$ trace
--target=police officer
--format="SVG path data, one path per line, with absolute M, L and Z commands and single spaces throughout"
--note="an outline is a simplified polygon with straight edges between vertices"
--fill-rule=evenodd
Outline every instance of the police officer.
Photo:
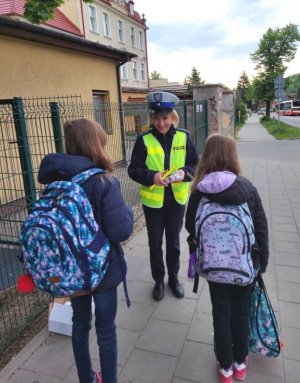
M 193 174 L 198 161 L 198 154 L 186 130 L 177 128 L 179 118 L 174 108 L 180 100 L 174 95 L 166 92 L 150 92 L 147 97 L 150 115 L 150 130 L 139 136 L 133 149 L 131 161 L 128 170 L 130 178 L 141 184 L 140 195 L 146 222 L 150 252 L 150 261 L 152 276 L 155 282 L 153 290 L 153 297 L 157 302 L 164 298 L 164 283 L 165 269 L 162 246 L 164 231 L 166 244 L 166 263 L 168 275 L 168 285 L 171 289 L 175 297 L 180 298 L 184 297 L 184 288 L 178 279 L 180 248 L 180 242 L 179 235 L 182 227 L 184 213 L 189 191 L 189 183 Z

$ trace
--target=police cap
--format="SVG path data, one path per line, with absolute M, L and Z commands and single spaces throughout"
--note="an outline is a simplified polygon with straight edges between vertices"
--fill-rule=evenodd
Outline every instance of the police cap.
M 178 97 L 173 94 L 167 92 L 157 91 L 156 92 L 152 92 L 147 95 L 147 97 L 150 113 L 154 115 L 167 115 L 171 113 L 174 108 L 175 108 L 179 101 Z

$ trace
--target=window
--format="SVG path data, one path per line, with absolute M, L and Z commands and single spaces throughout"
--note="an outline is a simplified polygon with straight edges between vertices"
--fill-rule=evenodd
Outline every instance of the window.
M 141 80 L 144 81 L 145 81 L 146 78 L 145 73 L 145 64 L 143 63 L 141 63 Z
M 121 79 L 126 80 L 124 79 L 128 79 L 128 70 L 127 63 L 123 64 L 125 65 L 122 65 L 120 69 L 121 69 Z
M 123 21 L 119 20 L 118 21 L 118 32 L 119 42 L 125 43 L 124 26 L 124 25 Z
M 103 12 L 103 33 L 105 37 L 111 37 L 110 25 L 110 21 L 109 16 L 107 13 Z
M 94 6 L 90 6 L 88 7 L 89 13 L 89 20 L 90 30 L 93 32 L 98 32 L 97 18 L 96 14 L 96 10 Z
M 136 61 L 133 61 L 133 76 L 134 80 L 138 80 L 138 76 L 137 63 Z
M 130 29 L 131 45 L 131 47 L 135 47 L 136 45 L 136 41 L 135 28 L 131 26 Z
M 144 48 L 144 37 L 143 32 L 139 31 L 139 48 L 143 50 Z
M 113 133 L 112 126 L 112 118 L 110 109 L 106 107 L 108 100 L 108 93 L 104 91 L 93 91 L 93 97 L 94 111 L 95 119 L 102 127 L 106 132 L 107 134 L 111 134 Z

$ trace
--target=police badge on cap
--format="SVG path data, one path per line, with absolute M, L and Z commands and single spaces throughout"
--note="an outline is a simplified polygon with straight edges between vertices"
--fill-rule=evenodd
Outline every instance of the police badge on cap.
M 154 114 L 155 115 L 167 115 L 171 113 L 174 108 L 175 108 L 179 101 L 178 97 L 170 93 L 166 92 L 156 91 L 158 92 L 152 92 L 148 94 L 147 98 L 149 106 L 150 113 Z

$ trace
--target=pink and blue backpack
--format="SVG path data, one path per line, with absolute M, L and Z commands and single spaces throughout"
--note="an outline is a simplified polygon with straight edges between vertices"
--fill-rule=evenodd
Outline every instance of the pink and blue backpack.
M 80 185 L 93 175 L 105 172 L 101 169 L 95 168 L 80 173 L 73 177 L 71 181 L 56 181 L 49 184 L 34 205 L 30 213 L 21 228 L 20 241 L 24 266 L 32 277 L 38 289 L 58 297 L 69 296 L 88 293 L 100 284 L 107 270 L 110 245 L 101 228 L 95 220 L 92 207 L 83 189 Z
M 253 265 L 251 255 L 251 249 L 255 241 L 253 222 L 247 203 L 239 205 L 223 205 L 211 201 L 202 196 L 196 214 L 195 224 L 197 257 L 197 275 L 202 277 L 212 282 L 243 285 L 247 285 L 252 282 L 257 273 Z M 194 292 L 197 288 L 198 280 L 194 287 Z

